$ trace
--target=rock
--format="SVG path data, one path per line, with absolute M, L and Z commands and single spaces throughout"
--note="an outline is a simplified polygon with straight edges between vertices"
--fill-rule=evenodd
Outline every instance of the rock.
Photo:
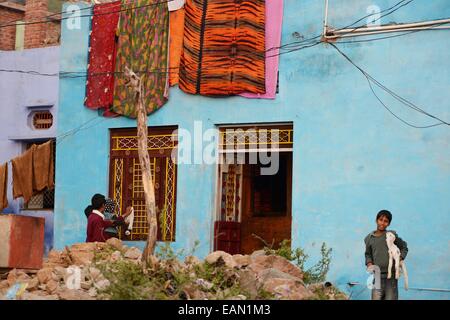
M 135 247 L 132 247 L 126 251 L 124 255 L 125 258 L 127 259 L 136 260 L 141 258 L 142 254 L 142 253 L 139 249 Z
M 296 281 L 303 283 L 301 279 L 281 271 L 277 269 L 271 268 L 267 269 L 265 269 L 261 271 L 257 274 L 257 278 L 260 283 L 264 283 L 269 280 L 274 278 L 277 279 L 284 279 Z
M 256 250 L 258 251 L 254 251 L 250 256 L 251 260 L 255 259 L 256 257 L 265 256 L 266 254 L 264 250 Z
M 97 295 L 97 291 L 95 287 L 93 287 L 89 289 L 88 293 L 90 297 L 96 297 Z
M 60 299 L 63 300 L 94 300 L 88 293 L 81 290 L 73 290 L 65 288 L 64 289 L 58 290 L 57 293 Z
M 99 290 L 101 291 L 104 290 L 110 286 L 110 281 L 106 279 L 104 279 L 94 283 L 94 287 Z
M 200 278 L 198 279 L 196 279 L 194 283 L 199 286 L 203 289 L 205 290 L 209 290 L 214 286 L 213 283 L 210 282 Z
M 56 295 L 44 295 L 35 293 L 25 292 L 24 292 L 22 296 L 22 300 L 58 300 L 58 296 Z
M 230 298 L 228 299 L 230 300 L 247 300 L 247 297 L 243 295 L 236 295 L 238 296 L 234 296 Z
M 232 256 L 234 261 L 236 264 L 238 268 L 246 267 L 252 263 L 252 261 L 251 257 L 247 255 L 236 254 Z
M 52 276 L 53 280 L 57 281 L 58 282 L 64 279 L 67 273 L 66 268 L 59 266 L 55 266 L 57 267 L 53 268 L 53 274 Z
M 30 279 L 28 282 L 27 290 L 32 291 L 37 289 L 39 285 L 39 281 L 37 277 Z
M 46 268 L 39 270 L 37 273 L 37 277 L 39 281 L 40 284 L 45 284 L 51 280 L 53 280 L 52 273 L 53 273 L 52 269 L 48 268 Z
M 303 274 L 302 270 L 283 257 L 277 255 L 273 255 L 265 256 L 260 255 L 252 258 L 252 262 L 249 266 L 252 270 L 258 273 L 265 269 L 272 268 L 276 269 L 285 273 L 287 273 L 297 278 L 303 279 Z
M 0 281 L 0 290 L 4 289 L 9 288 L 10 285 L 9 284 L 8 280 L 2 280 L 4 281 Z
M 111 238 L 107 240 L 106 243 L 112 247 L 118 250 L 118 251 L 122 251 L 123 249 L 123 245 L 122 241 L 116 238 Z
M 48 253 L 48 257 L 47 260 L 44 264 L 44 267 L 48 267 L 52 268 L 58 266 L 65 267 L 67 266 L 67 262 L 65 258 L 60 251 L 52 250 Z
M 200 290 L 195 287 L 196 286 L 190 285 L 185 285 L 183 288 L 183 289 L 180 294 L 180 299 L 195 300 L 203 300 L 207 298 L 207 294 Z
M 7 277 L 7 281 L 9 285 L 10 286 L 14 285 L 16 282 L 23 283 L 27 282 L 32 278 L 26 274 L 26 273 L 22 271 L 18 271 L 17 269 L 14 269 L 9 272 Z
M 82 243 L 78 244 L 75 244 L 67 251 L 68 248 L 66 246 L 66 254 L 68 257 L 71 264 L 80 266 L 84 265 L 88 265 L 91 264 L 94 257 L 94 252 L 97 248 L 96 243 Z
M 251 299 L 255 299 L 257 297 L 258 293 L 258 288 L 259 286 L 257 278 L 254 272 L 250 270 L 239 270 L 238 274 L 239 278 L 239 284 L 242 290 L 249 294 Z
M 91 281 L 82 281 L 80 284 L 81 289 L 88 290 L 90 290 L 92 288 L 93 284 L 93 282 Z
M 90 267 L 89 270 L 89 275 L 90 277 L 93 281 L 100 280 L 100 276 L 102 276 L 101 271 L 98 269 L 94 267 Z
M 116 262 L 120 260 L 121 260 L 122 256 L 122 253 L 121 252 L 116 250 L 116 251 L 113 252 L 110 257 L 110 261 L 112 262 Z
M 50 280 L 46 283 L 46 291 L 50 294 L 54 293 L 58 287 L 58 283 L 52 279 Z
M 304 286 L 302 282 L 293 280 L 278 278 L 273 278 L 268 280 L 268 281 L 264 283 L 263 289 L 274 294 L 276 298 L 280 299 L 299 300 L 303 300 L 308 299 L 314 296 L 314 294 Z
M 228 268 L 232 268 L 236 267 L 236 263 L 231 255 L 223 251 L 215 251 L 208 255 L 205 259 L 206 262 L 210 264 L 219 264 L 224 263 Z

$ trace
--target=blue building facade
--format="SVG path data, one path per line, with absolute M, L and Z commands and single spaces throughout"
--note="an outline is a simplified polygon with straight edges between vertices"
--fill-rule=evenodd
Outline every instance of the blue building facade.
M 169 101 L 159 110 L 149 116 L 148 125 L 152 127 L 174 126 L 192 133 L 201 126 L 201 132 L 224 125 L 261 124 L 289 124 L 293 129 L 290 233 L 293 247 L 303 247 L 311 256 L 311 263 L 318 258 L 322 241 L 333 249 L 331 267 L 328 278 L 355 299 L 369 299 L 369 290 L 364 288 L 368 275 L 364 266 L 364 237 L 375 228 L 375 216 L 380 209 L 389 209 L 393 214 L 392 229 L 408 242 L 409 250 L 407 261 L 411 291 L 399 291 L 402 299 L 449 299 L 449 292 L 414 290 L 424 288 L 450 289 L 450 240 L 448 235 L 450 207 L 450 131 L 448 126 L 442 125 L 426 129 L 418 129 L 405 125 L 384 108 L 373 94 L 364 75 L 330 44 L 321 44 L 281 55 L 279 70 L 279 92 L 275 100 L 261 100 L 238 97 L 214 98 L 186 94 L 176 87 L 170 89 Z M 84 107 L 86 78 L 60 78 L 58 136 L 64 136 L 57 144 L 55 209 L 54 226 L 56 249 L 85 240 L 86 218 L 83 212 L 93 193 L 111 194 L 110 142 L 113 129 L 136 127 L 136 121 L 125 117 L 103 118 L 97 112 Z M 448 29 L 424 30 L 387 38 L 400 33 L 377 34 L 385 39 L 362 42 L 375 36 L 338 39 L 334 44 L 355 63 L 384 85 L 436 116 L 448 121 L 450 114 L 447 104 L 450 80 Z M 203 257 L 213 250 L 214 232 L 218 204 L 217 189 L 218 179 L 217 164 L 197 163 L 178 163 L 176 178 L 176 216 L 174 249 L 190 249 L 197 240 L 200 244 L 195 254 Z M 312 38 L 322 34 L 325 8 L 324 1 L 302 0 L 285 0 L 282 39 L 282 45 Z M 90 24 L 90 17 L 81 17 L 79 27 L 68 19 L 62 26 L 60 71 L 85 72 L 87 68 Z M 403 7 L 380 20 L 382 24 L 405 23 L 439 19 L 450 16 L 450 7 L 445 0 L 419 1 Z M 337 28 L 344 27 L 367 15 L 372 1 L 331 1 L 328 10 L 328 25 Z M 394 114 L 418 126 L 432 125 L 436 121 L 401 104 L 375 86 L 375 93 Z M 394 5 L 399 1 L 381 0 L 375 4 L 383 10 Z M 80 1 L 76 5 L 86 13 L 89 5 Z M 357 286 L 349 287 L 348 282 L 359 282 Z M 139 241 L 132 244 L 143 247 L 144 241 Z M 190 151 L 193 159 L 196 155 L 194 148 Z

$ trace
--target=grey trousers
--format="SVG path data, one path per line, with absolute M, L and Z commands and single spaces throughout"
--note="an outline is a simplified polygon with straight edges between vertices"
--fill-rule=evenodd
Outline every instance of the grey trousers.
M 372 300 L 398 300 L 398 280 L 393 277 L 391 279 L 387 279 L 387 278 L 382 276 L 380 280 L 381 282 L 381 289 L 372 289 Z

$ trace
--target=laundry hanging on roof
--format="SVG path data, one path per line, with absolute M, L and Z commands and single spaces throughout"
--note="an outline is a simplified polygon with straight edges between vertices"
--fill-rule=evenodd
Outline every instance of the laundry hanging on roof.
M 90 37 L 88 73 L 86 87 L 86 94 L 85 105 L 91 109 L 105 109 L 104 116 L 116 116 L 109 109 L 113 102 L 114 78 L 114 74 L 116 55 L 116 35 L 121 5 L 121 1 L 114 1 L 116 2 L 98 4 L 93 6 L 93 12 Z
M 33 155 L 33 193 L 36 193 L 42 191 L 47 188 L 51 190 L 54 186 L 54 172 L 53 141 L 49 141 L 43 144 L 39 145 L 34 148 Z
M 265 10 L 266 16 L 265 35 L 266 49 L 265 80 L 266 92 L 265 94 L 243 93 L 239 95 L 248 98 L 252 98 L 275 99 L 278 79 L 279 61 L 279 49 L 281 41 L 283 14 L 283 0 L 271 0 L 266 2 L 266 6 Z
M 185 12 L 184 7 L 180 9 L 175 11 L 170 11 L 169 22 L 170 27 L 169 40 L 169 82 L 171 87 L 179 83 L 179 69 L 181 54 L 183 46 L 184 25 L 185 17 Z
M 233 95 L 245 92 L 260 94 L 266 93 L 265 84 L 265 0 L 187 0 L 185 6 L 185 24 L 183 50 L 181 57 L 179 88 L 188 93 L 206 95 Z
M 26 204 L 30 200 L 33 195 L 33 155 L 36 145 L 32 145 L 27 151 L 20 156 L 15 158 L 12 160 L 13 184 L 13 198 L 23 197 Z
M 0 212 L 7 207 L 8 207 L 7 192 L 8 169 L 8 163 L 3 163 L 5 164 L 0 165 Z
M 127 0 L 122 0 L 122 9 L 131 6 L 138 9 L 130 10 L 125 10 L 120 13 L 119 30 L 119 36 L 117 50 L 116 65 L 115 69 L 116 73 L 112 111 L 133 118 L 137 118 L 137 105 L 133 88 L 127 85 L 127 80 L 124 74 L 125 67 L 129 68 L 141 78 L 143 89 L 142 97 L 148 114 L 157 110 L 167 101 L 168 93 L 168 45 L 169 23 L 169 13 L 167 3 L 159 0 L 135 0 L 131 2 Z

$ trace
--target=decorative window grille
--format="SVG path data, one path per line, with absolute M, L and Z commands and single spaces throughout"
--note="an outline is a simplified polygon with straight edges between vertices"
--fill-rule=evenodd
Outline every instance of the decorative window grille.
M 48 111 L 38 111 L 33 114 L 32 120 L 33 126 L 34 129 L 43 130 L 51 128 L 53 124 L 53 115 Z
M 126 236 L 122 231 L 119 235 L 121 239 L 134 241 L 147 239 L 148 231 L 148 226 L 141 170 L 137 150 L 137 140 L 136 129 L 112 129 L 111 133 L 110 148 L 110 187 L 109 191 L 110 197 L 114 199 L 120 209 L 119 213 L 124 212 L 127 206 L 133 206 L 135 215 L 133 229 L 130 236 Z M 148 149 L 151 165 L 152 178 L 154 183 L 158 225 L 157 241 L 175 241 L 176 211 L 176 164 L 171 157 L 177 147 L 176 134 L 172 133 L 177 127 L 169 128 L 149 128 L 148 143 Z

